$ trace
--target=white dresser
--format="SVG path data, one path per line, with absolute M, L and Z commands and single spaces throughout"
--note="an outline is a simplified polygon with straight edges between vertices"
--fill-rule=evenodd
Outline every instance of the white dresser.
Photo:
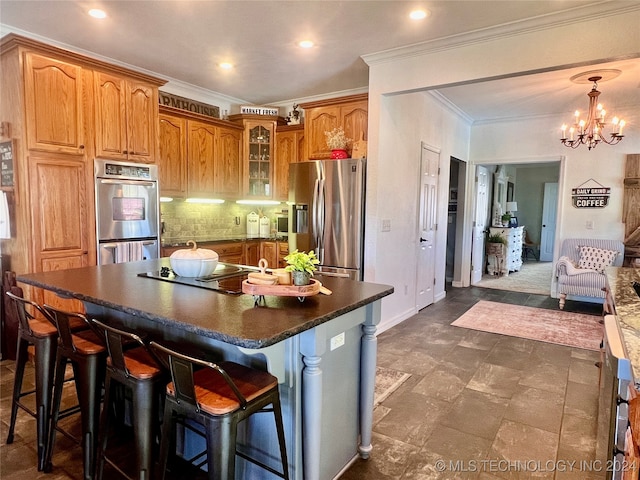
M 509 272 L 519 271 L 522 265 L 522 248 L 523 232 L 524 226 L 511 228 L 507 227 L 490 227 L 489 231 L 489 235 L 498 234 L 505 238 L 507 242 L 504 251 L 505 258 L 500 262 L 496 262 L 495 259 L 488 259 L 488 270 L 490 274 L 497 274 L 508 275 Z

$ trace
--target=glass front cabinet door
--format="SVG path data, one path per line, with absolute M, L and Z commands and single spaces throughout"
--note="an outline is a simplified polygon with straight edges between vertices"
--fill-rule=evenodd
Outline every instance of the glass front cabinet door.
M 244 125 L 244 167 L 243 196 L 252 198 L 271 199 L 274 194 L 274 165 L 275 129 L 281 117 L 271 116 L 245 115 L 230 115 L 230 120 Z
M 265 125 L 259 124 L 248 128 L 248 188 L 247 194 L 252 196 L 269 197 L 272 195 L 272 152 L 273 148 L 272 141 L 272 125 Z

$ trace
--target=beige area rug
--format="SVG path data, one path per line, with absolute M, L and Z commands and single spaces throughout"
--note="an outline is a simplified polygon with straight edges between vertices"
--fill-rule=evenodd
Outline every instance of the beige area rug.
M 589 315 L 493 302 L 481 300 L 451 324 L 454 326 L 517 337 L 590 350 L 599 350 L 603 334 L 603 326 L 599 323 L 600 317 Z
M 535 294 L 550 295 L 550 289 L 553 270 L 553 262 L 523 262 L 521 270 L 517 272 L 512 272 L 507 276 L 498 276 L 484 275 L 481 281 L 474 286 L 489 288 Z
M 376 375 L 374 397 L 374 407 L 380 404 L 404 383 L 411 375 L 411 374 L 379 366 L 376 369 Z

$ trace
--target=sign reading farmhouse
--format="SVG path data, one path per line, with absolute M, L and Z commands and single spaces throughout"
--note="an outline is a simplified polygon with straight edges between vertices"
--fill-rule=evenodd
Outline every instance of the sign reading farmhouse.
M 611 188 L 602 186 L 594 180 L 591 179 L 578 187 L 572 189 L 572 203 L 575 208 L 602 208 L 607 207 Z
M 160 91 L 159 94 L 159 103 L 162 105 L 168 106 L 216 118 L 220 118 L 220 112 L 219 107 L 198 102 L 182 97 Z
M 248 106 L 240 106 L 240 113 L 243 114 L 264 115 L 267 116 L 277 116 L 279 113 L 279 109 L 272 107 Z

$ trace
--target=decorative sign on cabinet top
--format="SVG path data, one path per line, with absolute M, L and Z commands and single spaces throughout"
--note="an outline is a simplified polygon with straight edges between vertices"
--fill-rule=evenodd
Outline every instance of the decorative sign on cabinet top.
M 279 109 L 275 107 L 246 106 L 240 106 L 240 114 L 248 114 L 270 116 L 275 116 L 279 115 Z
M 611 189 L 609 187 L 605 187 L 592 179 L 590 179 L 576 188 L 572 188 L 572 203 L 575 208 L 602 208 L 607 207 Z
M 168 106 L 215 118 L 220 118 L 220 108 L 217 106 L 210 105 L 203 103 L 194 101 L 186 98 L 160 91 L 159 92 L 159 101 L 160 105 Z

